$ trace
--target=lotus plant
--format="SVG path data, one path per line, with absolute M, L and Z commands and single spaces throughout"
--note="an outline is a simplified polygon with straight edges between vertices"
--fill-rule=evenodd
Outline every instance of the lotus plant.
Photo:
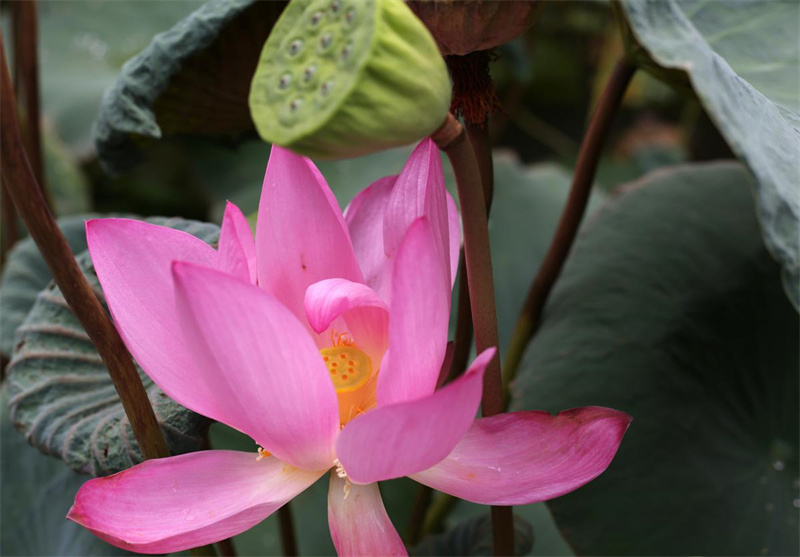
M 68 517 L 115 546 L 143 553 L 168 553 L 214 542 L 237 534 L 257 524 L 323 476 L 329 474 L 328 518 L 332 538 L 339 555 L 398 555 L 407 553 L 383 506 L 377 482 L 405 476 L 452 495 L 482 504 L 513 505 L 537 502 L 567 493 L 598 476 L 609 464 L 631 419 L 625 413 L 597 407 L 570 410 L 554 416 L 544 412 L 517 412 L 476 420 L 484 370 L 496 350 L 482 352 L 463 376 L 440 389 L 436 388 L 446 349 L 451 292 L 461 236 L 456 205 L 445 190 L 439 152 L 428 139 L 417 147 L 400 175 L 379 180 L 356 196 L 344 214 L 320 173 L 309 160 L 273 146 L 264 181 L 255 240 L 241 211 L 228 204 L 217 249 L 181 231 L 125 219 L 92 220 L 87 223 L 88 246 L 114 321 L 133 357 L 166 394 L 186 407 L 247 434 L 254 440 L 253 452 L 208 450 L 144 462 L 109 477 L 91 479 L 81 488 Z

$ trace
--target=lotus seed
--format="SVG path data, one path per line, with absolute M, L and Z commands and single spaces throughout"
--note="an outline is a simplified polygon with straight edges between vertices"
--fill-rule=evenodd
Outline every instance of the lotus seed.
M 328 33 L 326 33 L 321 37 L 320 42 L 321 45 L 323 49 L 327 49 L 330 45 L 332 41 L 332 35 Z
M 345 19 L 348 24 L 352 23 L 355 17 L 356 13 L 355 8 L 351 7 L 346 11 L 345 15 Z
M 289 108 L 291 112 L 295 112 L 301 107 L 302 103 L 302 99 L 295 99 L 290 102 L 289 107 Z
M 331 11 L 335 14 L 339 11 L 340 7 L 340 3 L 339 0 L 335 0 L 330 4 Z
M 279 80 L 278 87 L 283 90 L 287 89 L 291 83 L 292 79 L 292 78 L 291 74 L 287 73 L 281 76 Z
M 319 24 L 323 17 L 323 13 L 319 11 L 318 11 L 311 15 L 311 17 L 310 22 L 312 26 L 312 27 L 316 27 Z
M 304 74 L 304 79 L 306 83 L 310 82 L 314 76 L 316 72 L 316 66 L 312 65 L 305 69 Z
M 303 44 L 302 40 L 298 39 L 294 39 L 289 45 L 288 51 L 290 56 L 294 56 L 298 54 L 302 48 Z
M 333 86 L 333 82 L 330 80 L 325 82 L 324 82 L 321 87 L 321 92 L 323 96 L 324 96 L 328 95 Z
M 347 61 L 352 51 L 352 44 L 348 43 L 342 50 L 341 56 L 344 61 Z

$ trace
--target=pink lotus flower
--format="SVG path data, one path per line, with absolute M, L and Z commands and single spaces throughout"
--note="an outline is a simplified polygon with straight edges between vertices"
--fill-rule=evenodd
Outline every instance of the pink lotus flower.
M 212 450 L 148 461 L 108 477 L 90 480 L 81 488 L 68 517 L 115 546 L 143 553 L 166 553 L 214 542 L 237 534 L 258 523 L 329 472 L 329 527 L 339 555 L 399 555 L 407 553 L 383 506 L 376 482 L 404 476 L 464 499 L 485 504 L 510 505 L 533 503 L 568 493 L 599 475 L 609 464 L 631 419 L 625 413 L 603 408 L 580 408 L 552 416 L 544 412 L 519 412 L 476 420 L 484 370 L 495 349 L 481 353 L 464 376 L 436 391 L 446 347 L 451 292 L 460 241 L 457 210 L 444 187 L 440 156 L 433 143 L 426 140 L 415 150 L 400 176 L 381 179 L 356 196 L 343 216 L 324 179 L 310 161 L 274 146 L 265 177 L 255 242 L 241 211 L 228 204 L 217 251 L 186 233 L 125 219 L 92 220 L 86 223 L 90 252 L 115 322 L 135 359 L 164 392 L 180 404 L 249 435 L 260 447 L 252 453 Z

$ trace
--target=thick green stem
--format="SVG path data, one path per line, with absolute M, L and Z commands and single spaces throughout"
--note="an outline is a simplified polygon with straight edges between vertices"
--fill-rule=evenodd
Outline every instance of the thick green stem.
M 586 208 L 605 139 L 629 83 L 635 72 L 636 67 L 624 58 L 618 61 L 597 105 L 582 143 L 568 199 L 552 242 L 527 295 L 514 329 L 505 358 L 503 384 L 507 399 L 508 387 L 515 376 L 526 346 L 538 327 L 543 307 L 571 249 Z
M 489 348 L 498 346 L 497 322 L 486 207 L 480 172 L 473 150 L 462 127 L 451 114 L 444 124 L 432 137 L 449 158 L 455 174 L 464 229 L 464 247 L 473 325 L 476 347 L 479 353 Z M 503 412 L 503 397 L 500 362 L 496 356 L 488 365 L 484 377 L 482 411 L 485 418 Z M 492 507 L 494 542 L 495 555 L 513 555 L 513 521 L 510 507 Z

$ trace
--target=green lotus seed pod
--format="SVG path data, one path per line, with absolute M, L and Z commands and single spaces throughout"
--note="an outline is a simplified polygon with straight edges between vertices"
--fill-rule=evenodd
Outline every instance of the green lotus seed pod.
M 352 157 L 416 141 L 436 130 L 444 122 L 450 103 L 450 85 L 445 63 L 434 40 L 424 25 L 401 0 L 292 0 L 275 26 L 264 46 L 251 86 L 249 101 L 251 115 L 262 139 L 319 159 Z

